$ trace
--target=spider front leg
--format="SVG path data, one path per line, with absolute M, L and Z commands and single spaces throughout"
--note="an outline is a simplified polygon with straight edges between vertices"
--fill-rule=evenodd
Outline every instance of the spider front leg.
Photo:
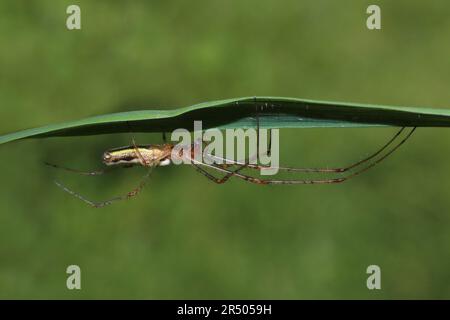
M 150 167 L 146 175 L 144 175 L 140 182 L 138 186 L 137 186 L 132 190 L 123 195 L 109 199 L 104 201 L 96 202 L 88 199 L 65 186 L 58 181 L 54 181 L 56 185 L 69 194 L 91 206 L 91 207 L 98 208 L 104 207 L 113 203 L 114 202 L 129 199 L 137 195 L 141 192 L 145 185 L 152 171 L 153 167 Z
M 111 171 L 116 167 L 108 167 L 104 169 L 93 171 L 84 171 L 61 166 L 47 162 L 44 163 L 44 164 L 51 167 L 82 175 L 89 176 L 96 176 L 105 174 Z M 127 166 L 123 166 L 121 167 L 117 167 L 120 168 L 124 168 Z

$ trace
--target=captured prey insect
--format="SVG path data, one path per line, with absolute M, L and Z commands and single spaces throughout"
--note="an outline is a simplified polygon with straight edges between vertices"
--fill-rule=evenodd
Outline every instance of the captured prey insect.
M 221 160 L 213 163 L 207 163 L 197 160 L 193 153 L 197 145 L 202 142 L 196 141 L 188 148 L 173 149 L 177 146 L 172 143 L 145 145 L 137 145 L 132 138 L 132 145 L 106 151 L 103 155 L 103 163 L 107 166 L 103 170 L 87 172 L 63 167 L 53 164 L 45 163 L 49 166 L 84 175 L 94 176 L 103 174 L 114 168 L 140 166 L 148 168 L 147 172 L 137 186 L 131 191 L 123 195 L 105 201 L 97 202 L 92 201 L 71 190 L 59 182 L 55 181 L 58 186 L 73 196 L 96 208 L 106 206 L 116 201 L 128 199 L 137 195 L 144 187 L 154 167 L 171 165 L 174 159 L 185 160 L 199 172 L 215 183 L 220 184 L 227 182 L 232 176 L 258 185 L 279 184 L 328 184 L 341 183 L 366 171 L 378 164 L 385 159 L 407 141 L 416 129 L 416 126 L 408 130 L 404 126 L 385 144 L 371 155 L 348 166 L 331 168 L 312 168 L 276 167 L 276 169 L 289 173 L 306 173 L 333 174 L 338 176 L 331 178 L 301 179 L 285 179 L 259 178 L 240 172 L 244 169 L 255 170 L 273 169 L 275 167 L 250 163 L 249 159 L 242 161 L 235 161 L 231 159 L 222 158 L 211 154 L 207 154 L 210 159 Z M 259 153 L 259 121 L 257 117 L 257 149 Z M 206 170 L 208 168 L 224 175 L 218 177 Z M 271 139 L 269 139 L 269 147 L 265 153 L 269 154 L 271 149 Z M 269 138 L 271 133 L 269 128 Z

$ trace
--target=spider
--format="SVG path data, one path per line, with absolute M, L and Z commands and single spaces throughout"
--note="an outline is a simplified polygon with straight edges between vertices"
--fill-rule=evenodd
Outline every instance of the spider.
M 281 179 L 259 178 L 240 172 L 244 169 L 256 170 L 273 169 L 269 166 L 249 163 L 248 159 L 243 161 L 235 161 L 210 154 L 206 154 L 210 159 L 219 160 L 226 164 L 213 163 L 209 164 L 196 160 L 194 156 L 194 150 L 198 141 L 193 143 L 188 152 L 183 148 L 173 153 L 176 144 L 170 143 L 143 145 L 137 145 L 133 138 L 130 146 L 113 149 L 104 152 L 102 159 L 106 166 L 103 170 L 87 172 L 68 168 L 49 163 L 45 163 L 52 167 L 84 175 L 94 176 L 103 174 L 114 168 L 121 167 L 142 166 L 149 169 L 137 186 L 129 192 L 123 195 L 99 202 L 92 201 L 73 191 L 56 180 L 55 184 L 71 195 L 96 208 L 107 206 L 114 202 L 131 198 L 137 195 L 143 188 L 154 167 L 171 165 L 174 156 L 181 160 L 187 160 L 199 172 L 215 183 L 222 184 L 228 181 L 232 176 L 258 185 L 279 184 L 328 184 L 341 183 L 370 169 L 385 159 L 407 141 L 417 128 L 413 126 L 402 139 L 398 140 L 407 127 L 402 127 L 390 140 L 374 153 L 363 159 L 344 167 L 328 168 L 311 168 L 277 167 L 278 170 L 287 172 L 339 174 L 340 176 L 332 178 L 312 179 Z M 218 177 L 205 169 L 209 168 L 225 175 Z M 259 119 L 257 119 L 257 150 L 259 150 Z M 270 154 L 271 146 L 270 138 L 267 154 Z M 163 132 L 163 139 L 166 140 Z M 269 138 L 271 133 L 269 128 Z

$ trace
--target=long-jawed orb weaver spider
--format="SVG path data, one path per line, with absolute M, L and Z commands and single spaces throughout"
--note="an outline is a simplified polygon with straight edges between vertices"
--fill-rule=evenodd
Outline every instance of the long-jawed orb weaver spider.
M 389 141 L 378 150 L 369 156 L 350 165 L 344 167 L 328 168 L 311 168 L 277 167 L 278 170 L 287 172 L 339 174 L 340 176 L 332 178 L 314 179 L 264 179 L 241 173 L 242 169 L 265 170 L 273 167 L 251 163 L 247 160 L 243 161 L 235 161 L 210 154 L 206 155 L 212 159 L 221 160 L 226 164 L 211 163 L 211 164 L 196 160 L 194 156 L 195 141 L 187 153 L 183 148 L 172 154 L 175 144 L 170 143 L 147 145 L 137 145 L 132 138 L 132 145 L 106 151 L 103 155 L 103 162 L 106 166 L 104 170 L 86 172 L 63 167 L 48 163 L 45 164 L 53 167 L 80 174 L 93 176 L 103 174 L 114 168 L 120 167 L 143 166 L 149 169 L 137 186 L 131 191 L 123 195 L 105 201 L 95 202 L 83 197 L 55 180 L 55 184 L 71 195 L 83 201 L 89 205 L 97 208 L 109 205 L 116 201 L 129 199 L 135 196 L 142 190 L 154 167 L 171 165 L 174 155 L 180 159 L 186 159 L 199 172 L 215 183 L 220 184 L 227 182 L 232 176 L 249 182 L 261 185 L 276 184 L 328 184 L 341 183 L 366 171 L 378 164 L 385 159 L 406 142 L 416 129 L 416 127 L 411 128 L 403 138 L 399 138 L 406 128 L 402 127 Z M 221 177 L 217 177 L 204 168 L 209 168 L 225 174 Z M 257 117 L 257 142 L 259 151 L 259 121 Z M 268 154 L 271 149 L 269 140 Z M 271 133 L 269 128 L 269 138 Z
M 211 154 L 205 154 L 210 159 L 217 160 L 207 163 L 197 160 L 195 153 L 197 143 L 205 143 L 196 141 L 189 148 L 173 149 L 177 146 L 172 143 L 167 143 L 165 133 L 163 132 L 164 144 L 137 145 L 132 137 L 132 145 L 109 150 L 103 153 L 102 161 L 107 167 L 103 170 L 87 172 L 59 166 L 49 163 L 45 163 L 52 167 L 80 174 L 93 176 L 104 174 L 113 168 L 139 166 L 147 167 L 148 171 L 142 178 L 138 186 L 126 194 L 105 201 L 97 202 L 92 201 L 71 190 L 57 181 L 54 184 L 73 196 L 96 208 L 107 206 L 116 201 L 129 199 L 135 196 L 142 190 L 154 167 L 170 165 L 176 158 L 190 164 L 199 172 L 215 183 L 220 184 L 227 182 L 232 177 L 236 177 L 252 183 L 261 185 L 276 184 L 328 184 L 341 183 L 370 169 L 385 159 L 409 139 L 416 129 L 414 126 L 397 144 L 393 144 L 399 138 L 406 128 L 402 127 L 389 141 L 378 150 L 369 156 L 345 167 L 327 168 L 307 168 L 285 167 L 274 167 L 278 170 L 287 172 L 337 174 L 342 175 L 334 178 L 312 179 L 280 179 L 258 178 L 240 172 L 244 169 L 258 170 L 275 169 L 270 166 L 251 163 L 250 157 L 243 161 L 235 161 L 231 159 L 222 158 Z M 259 136 L 260 128 L 258 106 L 256 106 L 256 116 L 257 152 L 253 157 L 259 158 L 260 146 Z M 265 152 L 269 156 L 271 151 L 272 133 L 269 128 L 268 137 L 268 147 Z M 219 178 L 204 168 L 210 168 L 225 174 Z

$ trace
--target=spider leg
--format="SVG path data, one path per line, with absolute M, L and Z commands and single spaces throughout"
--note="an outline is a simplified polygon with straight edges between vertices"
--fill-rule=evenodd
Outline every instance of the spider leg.
M 362 168 L 347 175 L 346 178 L 347 179 L 354 177 L 368 170 L 381 162 L 389 156 L 394 152 L 410 138 L 417 128 L 418 127 L 413 127 L 409 133 L 394 147 L 381 157 Z
M 135 153 L 138 157 L 141 165 L 145 167 L 148 167 L 150 164 L 150 162 L 143 157 L 137 146 L 135 142 L 134 137 L 132 137 L 132 144 L 134 148 Z
M 251 176 L 228 170 L 217 165 L 211 164 L 201 163 L 192 158 L 193 164 L 214 168 L 215 170 L 230 174 L 230 176 L 235 176 L 249 182 L 257 184 L 322 184 L 341 183 L 366 171 L 373 167 L 382 161 L 390 155 L 402 145 L 412 134 L 416 128 L 415 126 L 404 139 L 387 153 L 380 158 L 364 167 L 358 170 L 340 178 L 318 179 L 266 179 L 256 178 Z
M 195 163 L 196 161 L 191 163 L 194 167 L 196 171 L 197 171 L 212 181 L 218 184 L 222 184 L 226 182 L 234 173 L 234 172 L 238 172 L 246 167 L 246 164 L 242 165 L 234 171 L 228 171 L 222 178 L 218 178 L 204 169 L 199 164 Z M 229 164 L 220 164 L 217 166 L 224 168 L 226 168 L 230 166 Z M 201 142 L 204 150 L 205 146 L 206 148 L 205 142 L 202 138 Z M 209 155 L 211 154 L 207 154 L 207 156 Z
M 330 179 L 302 180 L 297 179 L 295 180 L 283 180 L 263 179 L 257 178 L 226 169 L 217 165 L 198 162 L 192 159 L 192 163 L 195 167 L 200 168 L 200 166 L 208 167 L 227 174 L 226 176 L 235 176 L 246 181 L 258 184 L 304 184 L 327 183 L 337 183 L 346 180 L 342 178 Z M 197 170 L 210 179 L 217 183 L 222 183 L 216 180 L 221 180 L 216 178 L 205 170 L 201 169 L 202 170 Z M 244 165 L 242 167 L 238 169 L 243 169 Z
M 103 201 L 99 202 L 95 202 L 90 200 L 68 188 L 59 182 L 58 181 L 54 181 L 56 185 L 66 192 L 93 207 L 96 208 L 104 207 L 113 203 L 113 202 L 130 199 L 138 194 L 144 187 L 152 171 L 152 167 L 151 166 L 146 175 L 143 176 L 139 185 L 129 192 L 121 196 L 116 197 Z
M 139 159 L 139 161 L 142 166 L 146 167 L 150 165 L 149 161 L 148 161 L 143 157 L 136 144 L 135 141 L 134 137 L 132 135 L 131 139 L 132 143 L 136 155 Z M 131 126 L 129 122 L 127 120 L 127 124 L 130 135 L 132 133 Z
M 95 176 L 104 174 L 109 172 L 115 167 L 107 167 L 104 169 L 93 171 L 85 171 L 69 168 L 61 166 L 47 162 L 45 162 L 45 165 L 58 169 L 61 169 L 70 172 L 82 175 L 91 176 Z M 123 165 L 122 167 L 118 167 L 121 168 L 125 168 Z
M 218 184 L 222 184 L 226 182 L 232 176 L 236 173 L 237 173 L 246 167 L 245 165 L 240 166 L 240 167 L 232 171 L 227 169 L 228 173 L 226 175 L 221 178 L 218 178 L 213 175 L 204 169 L 199 164 L 193 163 L 194 168 L 199 172 L 205 176 L 212 181 Z
M 384 145 L 374 153 L 365 158 L 345 167 L 337 168 L 305 168 L 283 167 L 273 167 L 265 165 L 247 164 L 248 168 L 261 170 L 268 169 L 277 169 L 289 172 L 295 172 L 318 173 L 343 173 L 355 168 L 371 160 L 377 156 L 389 147 L 400 135 L 405 129 L 405 127 L 403 127 Z M 214 155 L 208 154 L 209 157 L 222 161 L 226 161 L 231 164 L 240 165 L 246 164 L 244 163 L 219 157 Z M 414 127 L 407 136 L 407 139 L 414 132 L 416 128 Z M 404 141 L 401 141 L 398 146 L 394 147 L 395 150 L 399 145 L 404 144 Z

